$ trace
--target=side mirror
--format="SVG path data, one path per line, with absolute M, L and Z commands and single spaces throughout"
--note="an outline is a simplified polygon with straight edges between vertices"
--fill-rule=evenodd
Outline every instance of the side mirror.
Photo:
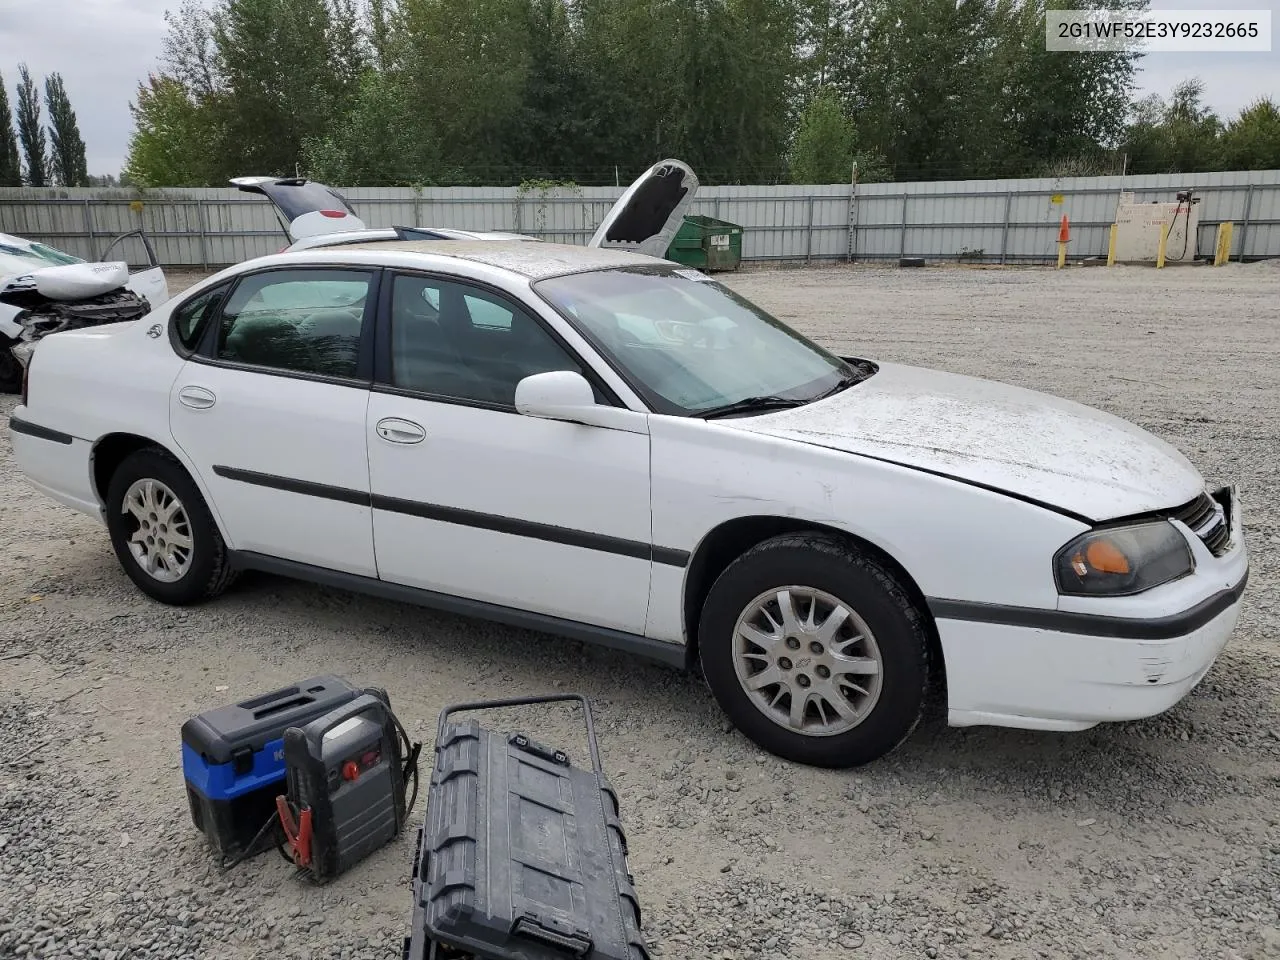
M 560 420 L 580 420 L 584 414 L 585 408 L 597 406 L 591 386 L 581 374 L 571 371 L 551 371 L 525 377 L 517 384 L 514 397 L 516 409 L 521 415 Z
M 516 387 L 514 399 L 516 410 L 522 415 L 644 434 L 648 432 L 648 418 L 646 414 L 597 402 L 590 384 L 581 374 L 573 371 L 552 371 L 528 376 L 519 381 Z

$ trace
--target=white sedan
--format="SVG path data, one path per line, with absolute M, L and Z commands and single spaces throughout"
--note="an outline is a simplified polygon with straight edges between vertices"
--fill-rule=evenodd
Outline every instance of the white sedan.
M 1249 566 L 1234 489 L 1211 489 L 1177 450 L 1129 423 L 1072 402 L 985 380 L 831 354 L 706 275 L 651 256 L 618 250 L 515 241 L 384 241 L 268 256 L 223 270 L 136 322 L 55 334 L 41 341 L 10 428 L 17 466 L 46 495 L 104 521 L 123 568 L 143 592 L 162 602 L 187 605 L 219 595 L 238 570 L 255 569 L 589 640 L 703 672 L 718 703 L 747 738 L 789 760 L 850 767 L 884 756 L 913 731 L 931 694 L 943 697 L 950 723 L 1065 731 L 1160 713 L 1181 700 L 1208 671 L 1234 629 Z

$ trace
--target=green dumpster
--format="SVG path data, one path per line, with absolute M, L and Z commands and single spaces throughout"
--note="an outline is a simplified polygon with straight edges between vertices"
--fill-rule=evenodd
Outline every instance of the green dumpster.
M 739 225 L 702 215 L 687 215 L 667 251 L 665 258 L 690 267 L 711 271 L 732 271 L 739 267 L 742 257 L 742 238 L 743 228 Z

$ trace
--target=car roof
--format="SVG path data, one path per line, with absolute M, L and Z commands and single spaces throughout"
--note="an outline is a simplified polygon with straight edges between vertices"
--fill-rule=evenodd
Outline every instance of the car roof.
M 620 250 L 554 243 L 534 243 L 512 240 L 423 240 L 344 244 L 341 249 L 347 252 L 366 250 L 370 252 L 418 254 L 461 259 L 508 271 L 533 281 L 566 274 L 632 266 L 677 265 L 661 259 Z

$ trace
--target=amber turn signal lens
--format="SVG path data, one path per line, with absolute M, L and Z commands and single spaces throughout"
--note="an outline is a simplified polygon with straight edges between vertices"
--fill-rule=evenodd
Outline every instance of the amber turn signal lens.
M 1127 574 L 1131 572 L 1128 559 L 1114 544 L 1107 540 L 1095 540 L 1087 546 L 1085 553 L 1089 566 L 1099 572 L 1117 574 Z

